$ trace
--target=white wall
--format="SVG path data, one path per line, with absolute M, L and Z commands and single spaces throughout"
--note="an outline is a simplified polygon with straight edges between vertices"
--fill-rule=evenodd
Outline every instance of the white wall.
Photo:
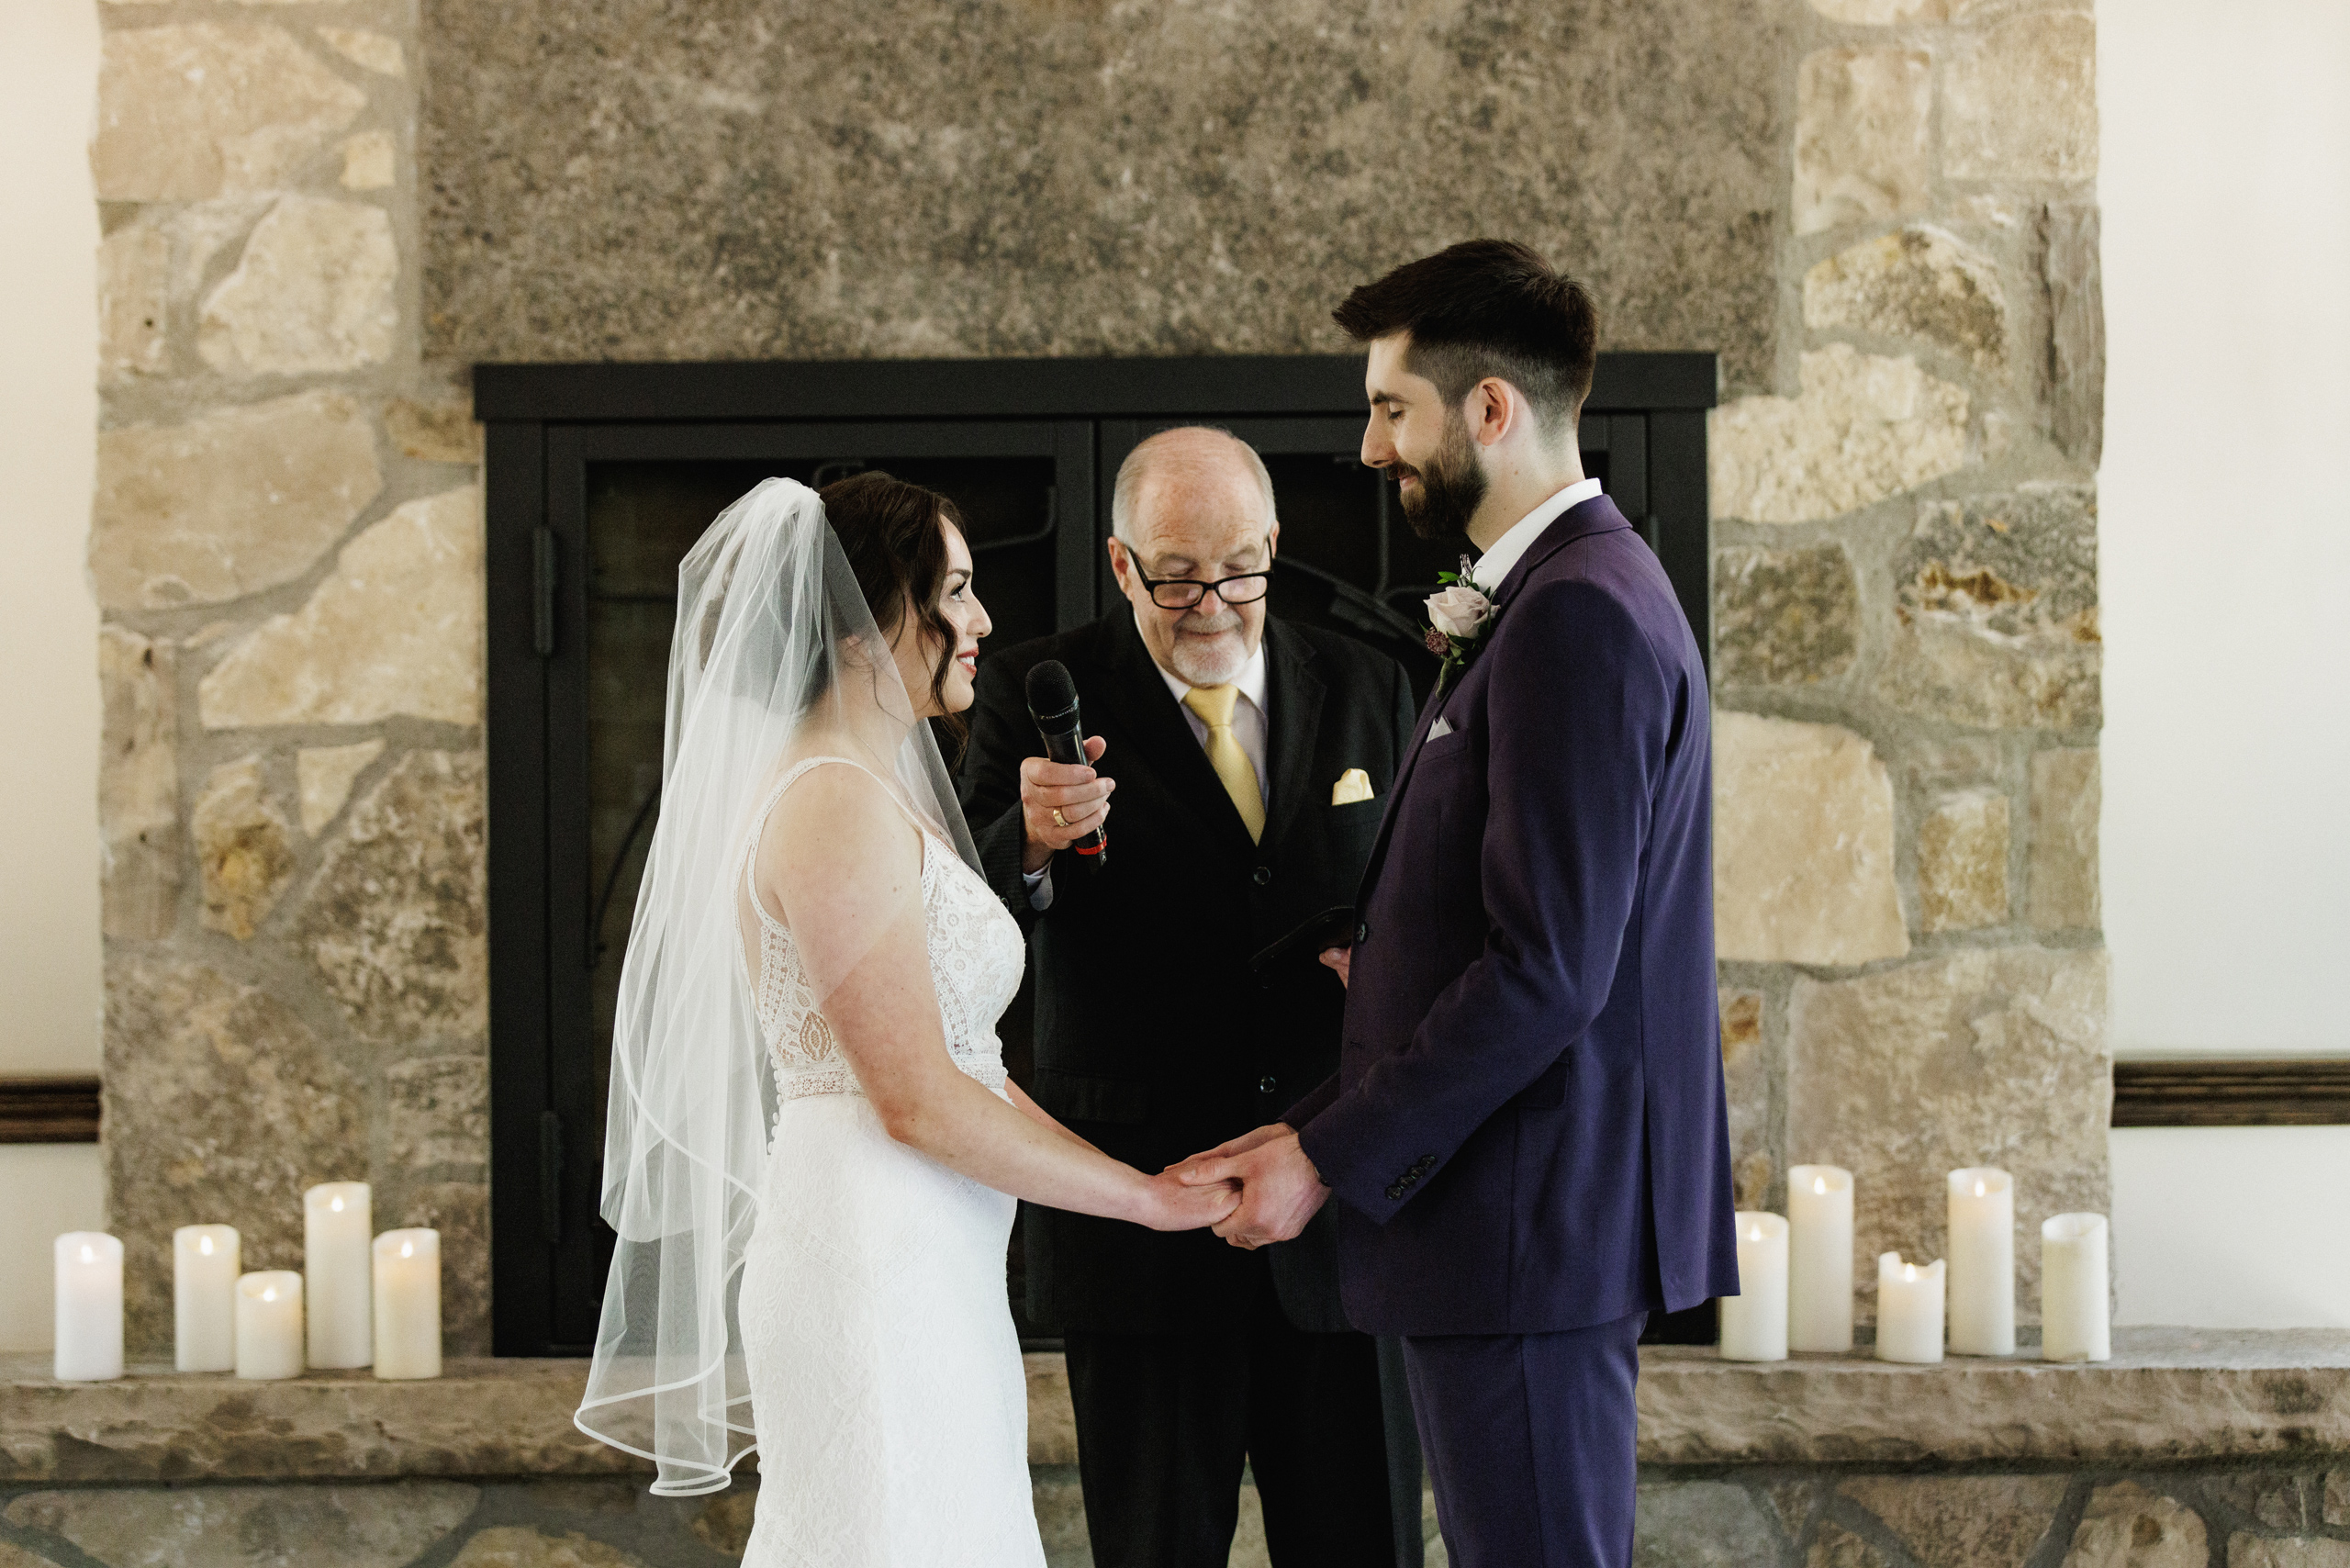
M 98 1061 L 100 958 L 95 801 L 99 700 L 95 678 L 96 611 L 83 572 L 94 467 L 96 219 L 85 149 L 94 112 L 98 30 L 94 0 L 7 0 L 0 6 L 0 476 L 6 476 L 6 565 L 0 588 L 0 1073 L 95 1071 Z M 0 1147 L 0 1350 L 46 1348 L 50 1341 L 50 1239 L 57 1231 L 97 1226 L 103 1208 L 100 1162 L 93 1147 Z
M 2106 656 L 2102 847 L 2104 925 L 2114 965 L 2113 1041 L 2118 1054 L 2350 1054 L 2341 984 L 2350 924 L 2350 618 L 2341 590 L 2350 577 L 2350 9 L 2336 0 L 2127 0 L 2098 7 L 2103 256 L 2109 354 L 2099 538 Z M 2116 1264 L 2122 1321 L 2209 1325 L 2350 1324 L 2350 1129 L 2131 1129 L 2113 1134 Z

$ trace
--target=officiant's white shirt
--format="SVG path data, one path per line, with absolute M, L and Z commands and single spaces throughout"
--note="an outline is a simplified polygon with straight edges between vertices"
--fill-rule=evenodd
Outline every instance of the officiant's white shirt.
M 1261 628 L 1259 644 L 1232 681 L 1241 700 L 1236 701 L 1232 723 L 1235 736 L 1249 761 L 1258 783 L 1260 801 L 1270 801 L 1266 760 L 1269 729 L 1267 714 L 1268 679 Z M 1204 749 L 1209 734 L 1205 722 L 1182 702 L 1193 687 L 1163 666 L 1156 666 L 1196 740 Z M 1041 912 L 1051 905 L 1053 895 L 1049 864 L 1035 874 L 1024 874 L 1032 908 Z
M 1603 493 L 1601 480 L 1588 478 L 1554 493 L 1503 534 L 1476 562 L 1469 576 L 1472 584 L 1489 592 L 1496 588 L 1550 524 L 1567 510 Z

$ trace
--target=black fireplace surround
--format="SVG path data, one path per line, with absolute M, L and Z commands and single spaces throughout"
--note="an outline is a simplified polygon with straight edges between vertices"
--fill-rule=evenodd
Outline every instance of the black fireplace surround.
M 483 364 L 475 373 L 476 414 L 487 426 L 487 719 L 494 1343 L 498 1355 L 585 1354 L 595 1337 L 611 1237 L 598 1216 L 611 1000 L 657 794 L 666 658 L 677 559 L 724 504 L 769 474 L 819 482 L 870 465 L 943 490 L 962 508 L 999 648 L 1094 619 L 1113 598 L 1104 549 L 1117 465 L 1141 439 L 1173 423 L 1217 424 L 1256 445 L 1273 476 L 1282 529 L 1273 612 L 1337 629 L 1393 652 L 1425 693 L 1434 665 L 1419 644 L 1417 602 L 1466 542 L 1421 542 L 1404 526 L 1388 485 L 1356 458 L 1365 417 L 1360 359 L 1350 355 L 1227 358 L 628 364 Z M 1706 419 L 1718 386 L 1712 353 L 1603 354 L 1580 431 L 1585 463 L 1660 554 L 1703 648 L 1708 644 Z M 1027 1057 L 1025 996 L 1002 1023 L 1008 1065 L 1019 1075 Z

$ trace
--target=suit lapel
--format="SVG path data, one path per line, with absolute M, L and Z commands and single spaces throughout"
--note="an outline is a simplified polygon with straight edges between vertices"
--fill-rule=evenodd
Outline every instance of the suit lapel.
M 1383 861 L 1398 809 L 1414 771 L 1427 734 L 1443 705 L 1443 698 L 1433 695 L 1421 711 L 1406 751 L 1398 767 L 1360 885 L 1358 907 L 1367 902 Z
M 1269 844 L 1280 841 L 1313 793 L 1315 781 L 1310 774 L 1325 699 L 1325 686 L 1310 668 L 1314 652 L 1303 640 L 1269 615 L 1264 633 L 1268 670 L 1268 786 L 1270 795 L 1264 839 Z
M 1118 605 L 1110 611 L 1108 662 L 1113 678 L 1105 700 L 1118 715 L 1144 766 L 1152 771 L 1177 801 L 1194 812 L 1204 826 L 1219 836 L 1233 835 L 1243 851 L 1253 849 L 1245 825 L 1133 623 L 1131 609 Z

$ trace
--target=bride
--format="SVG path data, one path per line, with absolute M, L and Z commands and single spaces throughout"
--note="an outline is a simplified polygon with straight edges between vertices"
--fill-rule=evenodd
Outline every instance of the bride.
M 1237 1202 L 1230 1188 L 1188 1188 L 1111 1159 L 1058 1125 L 1005 1077 L 993 1023 L 1018 987 L 1024 956 L 1018 927 L 983 879 L 927 720 L 956 730 L 972 700 L 977 644 L 990 630 L 955 509 L 941 496 L 875 472 L 811 490 L 768 479 L 722 515 L 682 563 L 667 700 L 663 801 L 623 967 L 615 1031 L 602 1213 L 619 1235 L 579 1428 L 657 1464 L 656 1494 L 712 1493 L 755 1448 L 762 1475 L 746 1565 L 1042 1564 L 1027 1477 L 1025 1379 L 1007 1300 L 1004 1257 L 1016 1199 L 1173 1230 L 1213 1225 Z

